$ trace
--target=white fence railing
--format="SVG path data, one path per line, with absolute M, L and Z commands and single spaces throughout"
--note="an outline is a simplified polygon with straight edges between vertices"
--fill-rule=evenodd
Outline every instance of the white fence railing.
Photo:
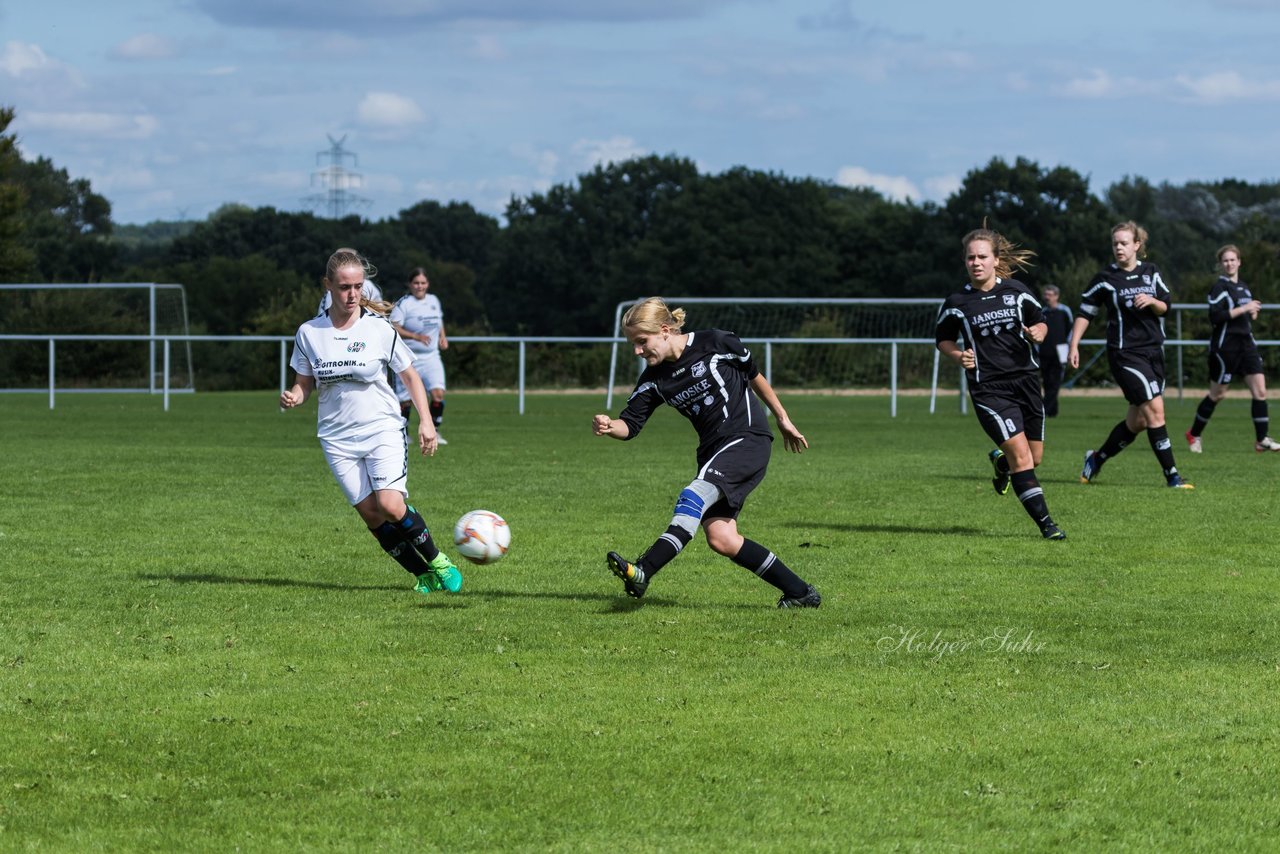
M 191 388 L 174 388 L 172 381 L 172 349 L 174 345 L 199 342 L 248 343 L 277 343 L 279 347 L 278 373 L 280 391 L 286 388 L 290 346 L 293 336 L 122 335 L 0 334 L 0 343 L 11 341 L 47 342 L 48 372 L 46 388 L 0 388 L 0 393 L 43 393 L 47 390 L 50 409 L 55 409 L 57 394 L 125 392 L 161 394 L 164 410 L 169 411 L 171 394 L 192 392 Z M 151 379 L 149 387 L 116 389 L 59 387 L 56 366 L 58 342 L 109 342 L 149 342 L 152 361 L 147 371 Z M 802 344 L 857 346 L 889 346 L 888 380 L 891 417 L 896 417 L 898 408 L 900 348 L 910 346 L 934 347 L 933 338 L 743 338 L 746 344 L 763 346 L 763 371 L 766 377 L 773 376 L 773 346 Z M 451 342 L 511 345 L 518 347 L 517 374 L 514 378 L 517 391 L 517 411 L 523 415 L 526 405 L 526 347 L 531 344 L 579 344 L 626 345 L 624 340 L 611 337 L 574 337 L 532 336 L 520 337 L 450 336 Z M 1164 344 L 1177 350 L 1177 384 L 1179 400 L 1183 391 L 1183 348 L 1208 346 L 1208 340 L 1178 340 L 1170 337 Z M 933 350 L 934 366 L 929 411 L 936 412 L 940 356 Z M 1280 340 L 1258 340 L 1259 347 L 1280 347 Z M 1090 346 L 1105 346 L 1105 339 L 1085 339 L 1082 344 Z M 606 403 L 611 401 L 613 390 L 610 386 Z M 963 412 L 965 401 L 962 393 L 960 406 Z

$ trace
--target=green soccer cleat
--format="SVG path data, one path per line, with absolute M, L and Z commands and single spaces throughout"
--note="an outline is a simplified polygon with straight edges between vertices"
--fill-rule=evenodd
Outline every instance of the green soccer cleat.
M 995 448 L 989 454 L 989 459 L 993 466 L 995 476 L 992 480 L 992 484 L 997 494 L 1004 495 L 1008 493 L 1011 479 L 1006 459 L 1003 469 L 999 462 L 1006 457 L 1001 449 Z
M 435 571 L 429 571 L 417 576 L 414 588 L 415 591 L 425 596 L 434 591 L 443 590 L 443 586 Z
M 639 599 L 643 597 L 649 585 L 649 581 L 641 568 L 623 558 L 617 552 L 607 552 L 607 564 L 614 575 L 623 581 L 626 593 L 633 598 Z
M 443 552 L 439 552 L 434 560 L 429 562 L 431 573 L 436 577 L 441 588 L 450 593 L 458 593 L 463 586 L 463 577 L 458 569 Z

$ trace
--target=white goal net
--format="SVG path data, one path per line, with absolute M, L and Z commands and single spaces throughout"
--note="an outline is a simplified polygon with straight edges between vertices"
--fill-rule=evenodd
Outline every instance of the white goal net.
M 157 338 L 190 335 L 185 289 L 179 284 L 135 283 L 1 284 L 7 310 L 0 317 L 0 391 L 44 390 L 54 381 L 63 391 L 158 391 L 163 387 L 165 342 Z M 190 390 L 194 387 L 190 340 L 178 340 L 169 342 L 169 391 Z

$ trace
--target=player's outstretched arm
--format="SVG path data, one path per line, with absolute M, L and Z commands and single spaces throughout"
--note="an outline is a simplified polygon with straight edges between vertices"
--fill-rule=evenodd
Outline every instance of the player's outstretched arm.
M 607 435 L 617 439 L 627 439 L 630 434 L 630 429 L 626 422 L 619 419 L 612 419 L 608 414 L 596 414 L 593 419 L 593 435 L 602 436 Z
M 807 440 L 791 421 L 781 402 L 763 374 L 758 374 L 750 382 L 751 388 L 772 413 L 782 434 L 785 448 L 798 454 L 809 447 Z

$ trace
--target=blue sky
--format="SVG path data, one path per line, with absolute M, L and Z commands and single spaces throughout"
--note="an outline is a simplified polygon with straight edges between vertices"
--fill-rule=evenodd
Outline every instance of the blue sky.
M 995 157 L 1028 156 L 1044 166 L 1066 165 L 1088 176 L 1096 193 L 1127 174 L 1176 183 L 1232 177 L 1257 182 L 1280 178 L 1280 0 L 1077 0 L 1065 3 L 818 0 L 125 0 L 0 0 L 0 103 L 17 108 L 16 130 L 25 156 L 46 156 L 111 199 L 116 222 L 204 217 L 225 202 L 305 210 L 304 198 L 323 192 L 329 137 L 344 138 L 366 217 L 386 218 L 422 199 L 465 201 L 498 216 L 509 198 L 570 181 L 596 163 L 649 153 L 683 155 L 711 173 L 738 166 L 871 187 L 897 199 L 944 200 L 968 171 Z

